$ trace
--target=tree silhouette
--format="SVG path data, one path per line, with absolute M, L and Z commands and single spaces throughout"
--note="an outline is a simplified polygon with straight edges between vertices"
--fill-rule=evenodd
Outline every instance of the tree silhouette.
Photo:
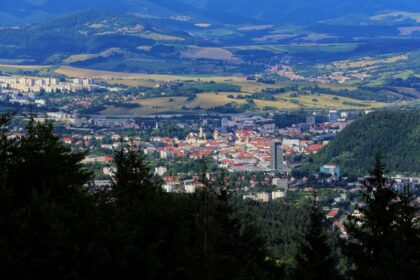
M 354 265 L 348 274 L 355 279 L 409 279 L 418 277 L 420 264 L 419 245 L 420 240 L 419 229 L 414 218 L 416 210 L 409 206 L 407 194 L 399 195 L 390 188 L 388 180 L 384 177 L 384 167 L 381 160 L 381 156 L 377 154 L 374 168 L 370 173 L 370 177 L 364 182 L 365 190 L 364 197 L 366 202 L 365 206 L 357 208 L 358 213 L 349 215 L 346 227 L 349 238 L 343 245 L 343 251 Z
M 298 248 L 295 258 L 295 270 L 292 272 L 291 279 L 311 279 L 315 280 L 320 279 L 326 280 L 339 279 L 338 273 L 336 269 L 336 264 L 325 228 L 323 221 L 323 217 L 316 203 L 316 194 L 314 197 L 314 203 L 311 210 L 309 226 L 304 236 L 303 241 Z

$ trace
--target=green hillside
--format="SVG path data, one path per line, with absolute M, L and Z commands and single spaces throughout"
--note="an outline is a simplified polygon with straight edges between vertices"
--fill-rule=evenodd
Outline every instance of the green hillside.
M 384 111 L 372 113 L 346 127 L 332 142 L 312 158 L 313 162 L 313 167 L 318 167 L 323 164 L 332 163 L 340 166 L 343 172 L 360 175 L 364 175 L 366 171 L 372 164 L 374 156 L 377 152 L 381 153 L 387 168 L 391 172 L 401 172 L 420 173 L 420 111 Z

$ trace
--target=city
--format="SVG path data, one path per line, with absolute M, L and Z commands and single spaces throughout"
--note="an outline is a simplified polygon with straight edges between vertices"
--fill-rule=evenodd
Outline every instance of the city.
M 404 0 L 258 0 L 24 0 L 0 1 L 0 274 L 4 280 L 31 279 L 262 280 L 399 280 L 418 279 L 420 274 L 420 1 Z
M 112 158 L 115 152 L 125 145 L 140 147 L 155 175 L 161 178 L 163 191 L 170 193 L 195 193 L 206 186 L 200 180 L 200 169 L 193 170 L 183 167 L 185 162 L 198 164 L 203 159 L 209 160 L 214 167 L 211 172 L 206 170 L 208 178 L 222 174 L 225 178 L 225 187 L 237 197 L 263 202 L 281 199 L 285 203 L 300 203 L 311 200 L 314 192 L 318 194 L 318 199 L 326 218 L 345 236 L 344 222 L 357 205 L 364 205 L 361 195 L 362 181 L 366 178 L 340 173 L 340 166 L 324 165 L 314 172 L 301 174 L 297 171 L 301 165 L 304 158 L 319 151 L 325 146 L 342 130 L 356 119 L 372 112 L 339 111 L 332 110 L 325 112 L 308 112 L 304 122 L 278 128 L 275 121 L 277 115 L 283 115 L 287 117 L 287 113 L 275 112 L 263 114 L 246 114 L 197 116 L 191 119 L 180 116 L 135 119 L 131 118 L 112 118 L 79 116 L 61 112 L 48 112 L 43 116 L 36 117 L 38 121 L 52 121 L 60 131 L 59 135 L 63 143 L 75 150 L 89 151 L 82 163 L 95 170 L 95 178 L 86 185 L 93 192 L 111 188 L 113 173 L 115 169 Z M 416 207 L 420 207 L 420 177 L 395 174 L 390 177 L 392 181 L 391 186 L 397 193 L 407 189 L 416 196 L 412 197 L 411 204 Z M 11 137 L 20 137 L 22 128 L 18 126 L 12 128 Z M 176 130 L 181 131 L 178 136 L 172 136 Z M 170 132 L 166 134 L 169 126 Z

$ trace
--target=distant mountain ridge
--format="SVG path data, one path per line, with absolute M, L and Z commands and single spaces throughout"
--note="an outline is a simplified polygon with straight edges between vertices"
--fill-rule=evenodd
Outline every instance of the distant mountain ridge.
M 166 17 L 178 14 L 191 15 L 199 15 L 199 11 L 194 7 L 183 3 L 178 0 L 164 1 L 166 0 L 73 0 L 69 1 L 55 0 L 15 0 L 11 1 L 5 0 L 0 0 L 0 15 L 3 15 L 3 21 L 0 17 L 0 24 L 17 23 L 24 23 L 49 19 L 52 17 L 59 17 L 67 14 L 85 10 L 93 10 L 106 11 L 116 13 L 138 13 L 150 16 L 159 16 Z
M 236 15 L 274 23 L 289 23 L 312 24 L 316 22 L 332 18 L 340 17 L 350 14 L 359 14 L 372 15 L 387 10 L 400 10 L 414 12 L 420 12 L 420 1 L 402 0 L 305 0 L 260 0 L 256 1 L 252 0 L 183 0 L 183 1 L 200 8 L 212 12 L 223 11 L 227 14 Z
M 340 132 L 334 140 L 313 157 L 313 162 L 310 164 L 317 168 L 324 164 L 337 164 L 344 172 L 359 175 L 365 175 L 367 169 L 371 166 L 376 153 L 381 153 L 388 172 L 405 172 L 420 173 L 420 111 L 384 111 L 371 113 L 361 119 L 356 121 Z
M 420 1 L 402 0 L 302 0 L 261 0 L 257 1 L 251 0 L 73 0 L 69 1 L 55 0 L 0 0 L 0 24 L 10 24 L 35 21 L 87 9 L 92 9 L 124 13 L 141 13 L 153 16 L 166 16 L 183 15 L 197 17 L 207 17 L 217 19 L 225 22 L 246 21 L 258 21 L 272 23 L 290 23 L 311 24 L 321 21 L 353 14 L 373 15 L 379 12 L 388 10 L 397 11 L 420 12 Z
M 80 0 L 0 0 L 0 59 L 14 60 L 18 63 L 63 64 L 103 70 L 156 73 L 222 73 L 247 74 L 262 71 L 268 66 L 279 62 L 283 56 L 289 56 L 301 63 L 340 60 L 361 56 L 416 51 L 420 45 L 420 4 L 409 0 L 383 0 L 379 1 L 345 0 L 259 0 Z M 383 10 L 403 10 L 404 12 L 387 12 Z
M 127 15 L 123 16 L 117 13 L 103 11 L 88 10 L 77 12 L 52 20 L 30 25 L 26 25 L 18 29 L 12 28 L 5 28 L 0 33 L 0 41 L 7 42 L 10 47 L 13 42 L 13 48 L 0 46 L 0 56 L 7 57 L 10 52 L 13 52 L 13 56 L 30 57 L 37 59 L 44 60 L 51 56 L 57 56 L 77 54 L 85 54 L 101 52 L 111 48 L 122 48 L 128 51 L 137 51 L 137 47 L 141 45 L 152 46 L 162 37 L 173 38 L 183 43 L 189 43 L 190 37 L 188 33 L 169 28 L 162 24 L 133 15 Z

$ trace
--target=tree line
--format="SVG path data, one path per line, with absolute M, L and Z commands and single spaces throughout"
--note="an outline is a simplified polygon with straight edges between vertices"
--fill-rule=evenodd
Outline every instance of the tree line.
M 315 202 L 302 216 L 308 219 L 290 219 L 276 229 L 286 231 L 291 228 L 296 228 L 284 241 L 284 251 L 274 253 L 267 244 L 276 242 L 277 231 L 267 232 L 249 211 L 242 211 L 223 186 L 223 181 L 206 178 L 204 163 L 201 179 L 205 186 L 202 191 L 189 195 L 164 193 L 158 183 L 153 180 L 143 154 L 138 148 L 126 146 L 115 152 L 114 159 L 116 167 L 111 191 L 89 193 L 85 186 L 93 174 L 80 163 L 86 154 L 72 151 L 53 134 L 53 125 L 47 122 L 39 123 L 30 116 L 23 136 L 13 137 L 7 128 L 12 116 L 6 115 L 0 118 L 0 274 L 6 279 L 48 278 L 63 279 L 323 279 L 413 279 L 419 274 L 419 229 L 414 218 L 416 210 L 409 206 L 408 195 L 398 195 L 386 187 L 381 162 L 377 161 L 371 180 L 366 185 L 366 205 L 358 210 L 362 215 L 350 216 L 347 227 L 349 238 L 335 240 L 325 225 L 322 215 Z M 275 216 L 285 210 L 266 209 L 268 215 Z M 299 236 L 291 251 L 287 245 L 294 240 L 294 231 Z M 343 271 L 338 262 L 340 258 L 345 262 Z M 285 251 L 291 260 L 284 259 Z

